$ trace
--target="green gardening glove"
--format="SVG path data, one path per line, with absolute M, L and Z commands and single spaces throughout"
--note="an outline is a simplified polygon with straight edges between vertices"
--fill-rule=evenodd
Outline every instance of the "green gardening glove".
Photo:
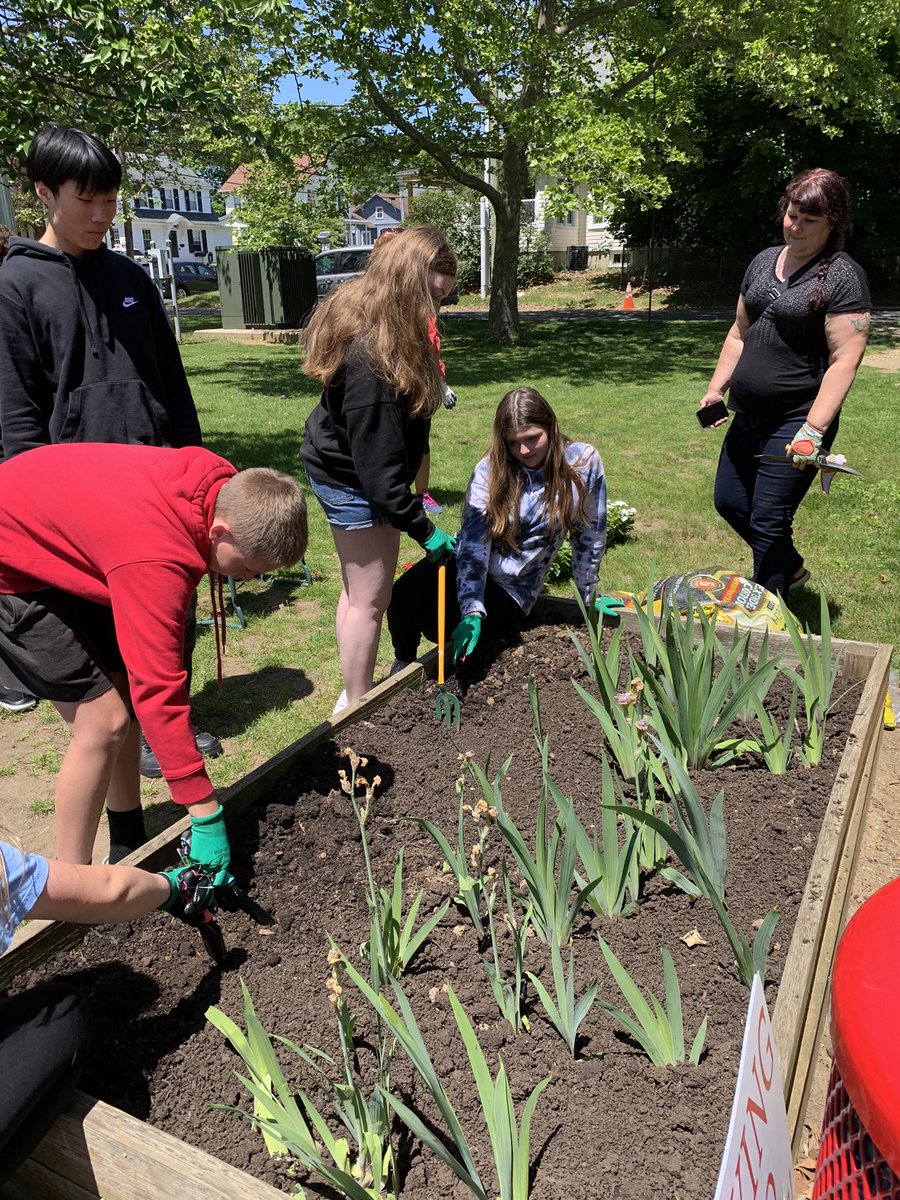
M 787 447 L 787 454 L 791 457 L 792 465 L 801 469 L 809 465 L 816 465 L 816 460 L 822 449 L 823 431 L 818 430 L 806 420 Z
M 184 922 L 194 925 L 204 924 L 206 911 L 215 912 L 217 906 L 212 878 L 197 865 L 182 865 L 160 873 L 168 881 L 171 890 L 169 898 L 158 907 Z
M 451 636 L 454 662 L 467 658 L 475 649 L 480 638 L 483 616 L 477 613 L 472 613 L 462 617 Z
M 200 866 L 204 872 L 211 876 L 216 887 L 223 885 L 229 880 L 230 848 L 225 824 L 223 807 L 219 805 L 214 813 L 203 817 L 191 817 L 190 841 L 188 852 L 190 864 Z
M 433 533 L 422 545 L 430 562 L 437 564 L 449 561 L 455 555 L 457 546 L 456 539 L 436 528 Z
M 619 598 L 606 595 L 602 595 L 595 598 L 595 609 L 600 614 L 601 624 L 615 628 L 619 625 L 621 617 L 620 610 L 625 605 L 625 601 Z

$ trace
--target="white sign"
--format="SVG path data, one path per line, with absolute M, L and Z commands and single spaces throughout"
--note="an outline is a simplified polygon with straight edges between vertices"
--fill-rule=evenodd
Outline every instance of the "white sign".
M 752 987 L 735 1096 L 726 1145 L 714 1200 L 794 1200 L 794 1175 L 783 1087 L 762 982 L 757 974 Z

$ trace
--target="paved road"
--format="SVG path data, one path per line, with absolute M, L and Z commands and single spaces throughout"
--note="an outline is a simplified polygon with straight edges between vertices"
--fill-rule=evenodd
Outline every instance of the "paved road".
M 609 309 L 548 309 L 520 311 L 520 320 L 524 323 L 558 320 L 588 321 L 641 322 L 648 323 L 648 314 L 646 310 L 629 311 Z M 653 309 L 650 315 L 651 322 L 686 321 L 732 321 L 734 316 L 734 310 L 718 309 L 691 309 L 675 310 Z M 441 313 L 442 320 L 455 319 L 487 320 L 487 310 L 445 309 Z M 900 309 L 876 309 L 871 312 L 873 324 L 900 324 Z M 219 310 L 208 308 L 193 308 L 180 306 L 179 311 L 184 316 L 207 315 L 220 316 Z
M 629 311 L 606 309 L 554 309 L 554 310 L 520 311 L 519 315 L 522 322 L 557 320 L 591 321 L 595 320 L 648 323 L 648 314 L 646 310 Z M 701 310 L 697 309 L 667 310 L 654 308 L 649 315 L 651 322 L 678 321 L 731 321 L 734 317 L 734 310 L 718 309 Z M 467 319 L 486 320 L 488 315 L 485 310 L 443 309 L 442 319 Z M 900 309 L 877 309 L 872 311 L 872 322 L 879 324 L 900 324 Z

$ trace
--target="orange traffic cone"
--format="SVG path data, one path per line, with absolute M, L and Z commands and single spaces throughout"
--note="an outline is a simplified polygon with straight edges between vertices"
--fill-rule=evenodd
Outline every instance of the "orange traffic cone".
M 629 279 L 626 289 L 624 303 L 624 310 L 629 311 L 633 311 L 635 307 L 633 297 L 632 283 Z

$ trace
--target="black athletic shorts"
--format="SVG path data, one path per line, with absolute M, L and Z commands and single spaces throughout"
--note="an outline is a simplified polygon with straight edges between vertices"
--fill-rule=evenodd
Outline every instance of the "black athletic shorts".
M 63 702 L 77 702 L 98 697 L 111 689 L 113 674 L 125 674 L 125 667 L 118 645 L 111 608 L 91 602 L 55 588 L 46 588 L 18 595 L 0 595 L 0 686 L 9 690 L 22 690 L 41 699 Z

